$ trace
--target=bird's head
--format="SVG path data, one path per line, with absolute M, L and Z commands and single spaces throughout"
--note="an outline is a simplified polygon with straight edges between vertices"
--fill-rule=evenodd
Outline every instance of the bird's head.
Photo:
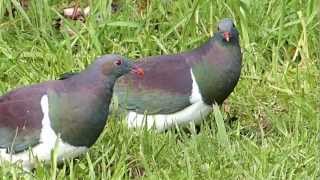
M 222 19 L 218 24 L 218 32 L 223 38 L 226 42 L 229 42 L 233 40 L 231 39 L 238 38 L 238 32 L 234 24 L 232 19 L 228 18 L 224 19 Z
M 138 67 L 135 65 L 129 60 L 122 56 L 113 54 L 111 55 L 105 55 L 101 57 L 98 58 L 95 63 L 96 66 L 100 67 L 100 70 L 104 76 L 108 76 L 111 75 L 117 78 L 123 75 L 128 73 L 132 73 L 140 77 L 141 77 L 145 74 L 144 73 L 143 69 Z

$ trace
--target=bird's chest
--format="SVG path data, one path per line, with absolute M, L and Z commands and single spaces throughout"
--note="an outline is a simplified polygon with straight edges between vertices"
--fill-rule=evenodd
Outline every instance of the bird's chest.
M 193 66 L 192 70 L 201 95 L 203 100 L 206 104 L 211 105 L 215 103 L 221 103 L 230 93 L 234 87 L 237 80 L 239 76 L 240 72 L 238 65 L 233 63 L 217 63 L 215 64 L 207 62 L 201 62 Z
M 93 95 L 85 95 L 81 93 L 74 93 L 65 97 L 63 94 L 55 95 L 51 95 L 49 98 L 49 114 L 51 122 L 51 125 L 55 132 L 61 136 L 62 140 L 69 143 L 74 146 L 85 146 L 90 147 L 96 140 L 103 129 L 105 125 L 106 118 L 108 111 L 106 107 L 104 99 L 99 99 Z

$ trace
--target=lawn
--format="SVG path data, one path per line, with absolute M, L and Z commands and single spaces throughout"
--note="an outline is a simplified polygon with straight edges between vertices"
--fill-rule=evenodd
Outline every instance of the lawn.
M 215 109 L 196 132 L 191 128 L 186 130 L 175 129 L 162 133 L 129 130 L 121 123 L 122 119 L 113 115 L 109 117 L 105 131 L 88 153 L 74 160 L 67 160 L 64 165 L 57 167 L 55 160 L 48 165 L 39 162 L 34 172 L 24 172 L 20 167 L 7 164 L 0 167 L 0 179 L 112 179 L 276 179 L 320 179 L 320 45 L 319 41 L 320 29 L 320 6 L 316 0 L 305 1 L 301 0 L 216 0 L 117 0 L 113 2 L 100 0 L 79 2 L 81 7 L 90 6 L 90 14 L 84 22 L 63 18 L 62 9 L 74 5 L 71 1 L 28 0 L 28 8 L 22 8 L 16 0 L 0 1 L 0 93 L 3 94 L 11 89 L 51 79 L 56 79 L 65 72 L 82 70 L 100 54 L 117 53 L 133 59 L 153 55 L 176 53 L 197 47 L 208 39 L 216 30 L 216 24 L 219 19 L 226 17 L 233 18 L 240 33 L 240 39 L 243 55 L 243 66 L 240 81 L 224 107 Z M 15 8 L 15 13 L 4 10 Z

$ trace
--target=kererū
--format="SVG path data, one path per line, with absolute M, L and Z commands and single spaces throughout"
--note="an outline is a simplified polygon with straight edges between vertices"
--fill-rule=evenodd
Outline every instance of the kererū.
M 115 85 L 114 92 L 118 100 L 120 107 L 126 111 L 126 118 L 129 128 L 141 127 L 154 128 L 160 132 L 176 125 L 184 125 L 193 122 L 197 124 L 209 114 L 212 110 L 212 105 L 221 104 L 229 96 L 235 87 L 239 79 L 241 71 L 242 56 L 239 41 L 239 35 L 232 19 L 227 18 L 219 21 L 217 31 L 207 42 L 198 48 L 190 51 L 172 55 L 153 56 L 139 59 L 137 65 L 144 69 L 144 77 L 141 78 L 128 74 L 120 78 Z M 75 73 L 67 73 L 61 79 L 72 77 Z
M 52 149 L 56 149 L 58 162 L 65 158 L 73 158 L 87 151 L 89 147 L 93 145 L 104 128 L 108 114 L 108 108 L 112 97 L 114 84 L 119 77 L 127 73 L 132 72 L 139 75 L 143 75 L 143 70 L 134 65 L 121 56 L 117 55 L 105 55 L 98 58 L 84 71 L 67 79 L 48 81 L 41 83 L 16 89 L 0 97 L 0 165 L 3 160 L 14 162 L 21 161 L 23 166 L 26 170 L 30 170 L 33 166 L 35 157 L 39 160 L 49 161 Z
M 239 41 L 239 35 L 232 19 L 223 19 L 218 23 L 217 32 L 205 44 L 191 51 L 173 55 L 167 55 L 148 57 L 138 60 L 139 67 L 143 68 L 145 74 L 143 78 L 138 78 L 129 74 L 121 77 L 117 82 L 114 89 L 115 95 L 118 99 L 120 107 L 126 110 L 126 118 L 129 127 L 142 127 L 153 128 L 162 131 L 176 125 L 180 125 L 187 124 L 191 122 L 200 123 L 212 110 L 212 106 L 216 104 L 222 104 L 224 100 L 228 97 L 235 87 L 240 77 L 242 57 Z

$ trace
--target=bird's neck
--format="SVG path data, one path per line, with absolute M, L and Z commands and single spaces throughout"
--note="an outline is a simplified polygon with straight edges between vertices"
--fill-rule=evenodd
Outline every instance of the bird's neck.
M 77 89 L 83 89 L 83 90 L 87 89 L 89 93 L 93 93 L 105 100 L 106 103 L 110 102 L 112 93 L 113 93 L 113 86 L 115 82 L 116 78 L 111 75 L 107 78 L 100 73 L 95 71 L 88 71 L 78 75 L 75 79 L 71 80 L 74 88 Z
M 195 61 L 201 61 L 206 60 L 218 63 L 222 61 L 227 59 L 219 58 L 201 58 L 203 57 L 210 56 L 215 57 L 220 54 L 226 54 L 224 53 L 230 54 L 237 53 L 240 48 L 238 38 L 238 36 L 232 37 L 229 42 L 225 41 L 223 37 L 219 33 L 215 33 L 215 35 L 208 40 L 208 41 L 198 48 L 189 53 L 194 55 L 192 56 L 198 56 L 198 59 Z

